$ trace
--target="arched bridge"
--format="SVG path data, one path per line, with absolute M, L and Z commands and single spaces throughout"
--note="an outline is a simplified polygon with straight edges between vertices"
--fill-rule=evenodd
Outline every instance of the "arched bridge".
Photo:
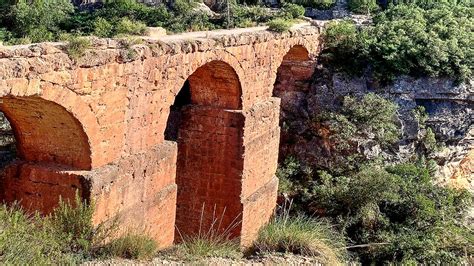
M 66 45 L 58 43 L 45 43 L 26 46 L 0 47 L 0 109 L 11 123 L 17 143 L 18 158 L 4 168 L 1 175 L 0 198 L 6 202 L 19 201 L 25 209 L 49 213 L 57 206 L 59 198 L 73 199 L 78 190 L 80 197 L 94 201 L 94 223 L 119 217 L 122 227 L 145 230 L 163 247 L 171 245 L 174 240 L 211 229 L 239 238 L 243 246 L 248 245 L 255 238 L 259 228 L 269 220 L 275 208 L 278 183 L 276 176 L 280 131 L 279 118 L 280 96 L 306 86 L 314 68 L 314 57 L 318 54 L 320 28 L 302 25 L 284 34 L 272 33 L 261 29 L 225 31 L 197 34 L 187 34 L 146 40 L 137 44 L 130 40 L 93 39 L 93 44 L 82 56 L 71 58 Z

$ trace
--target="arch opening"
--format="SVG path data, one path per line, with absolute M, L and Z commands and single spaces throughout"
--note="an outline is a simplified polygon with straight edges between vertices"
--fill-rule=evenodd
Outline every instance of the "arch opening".
M 212 61 L 198 68 L 187 80 L 175 99 L 174 105 L 170 107 L 170 112 L 165 133 L 165 139 L 178 142 L 178 150 L 176 180 L 178 186 L 176 220 L 176 241 L 208 232 L 224 234 L 228 237 L 237 237 L 240 233 L 243 207 L 240 200 L 243 165 L 243 132 L 244 120 L 241 110 L 241 86 L 238 76 L 230 65 L 221 61 Z
M 14 159 L 16 158 L 16 140 L 11 127 L 10 123 L 3 113 L 4 112 L 0 112 L 0 169 L 1 169 Z
M 10 160 L 6 161 L 0 169 L 0 200 L 6 204 L 17 202 L 27 211 L 38 211 L 44 214 L 50 213 L 58 206 L 59 198 L 73 202 L 77 192 L 83 198 L 88 199 L 85 179 L 80 175 L 74 172 L 78 170 L 91 170 L 91 153 L 88 138 L 78 120 L 63 107 L 53 102 L 37 97 L 1 97 L 0 102 L 0 112 L 4 113 L 3 126 L 6 130 L 0 130 L 1 139 L 9 140 L 8 146 L 0 147 L 10 156 Z
M 304 110 L 308 103 L 306 95 L 310 89 L 312 78 L 315 68 L 315 61 L 311 59 L 308 51 L 303 45 L 295 45 L 289 50 L 283 58 L 282 62 L 278 68 L 276 78 L 273 89 L 273 97 L 277 97 L 281 99 L 280 108 L 280 116 L 279 123 L 281 128 L 279 154 L 279 161 L 282 161 L 288 153 L 286 143 L 291 143 L 291 134 L 288 135 L 287 128 L 291 128 L 292 122 L 299 121 L 295 116 L 301 115 L 301 110 Z

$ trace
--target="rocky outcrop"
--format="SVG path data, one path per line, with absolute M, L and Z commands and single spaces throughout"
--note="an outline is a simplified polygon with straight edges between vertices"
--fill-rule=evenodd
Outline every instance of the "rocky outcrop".
M 327 142 L 321 137 L 310 133 L 315 130 L 308 121 L 324 110 L 334 110 L 339 107 L 344 96 L 362 96 L 370 92 L 376 93 L 397 103 L 399 107 L 399 119 L 403 133 L 400 142 L 389 149 L 383 149 L 375 143 L 368 140 L 359 147 L 367 157 L 381 156 L 392 162 L 407 161 L 420 151 L 420 145 L 428 127 L 434 132 L 440 147 L 435 151 L 428 154 L 429 159 L 435 160 L 437 164 L 437 172 L 441 182 L 469 188 L 474 191 L 474 104 L 474 87 L 472 82 L 456 85 L 452 80 L 436 78 L 422 78 L 400 77 L 390 84 L 384 86 L 374 83 L 369 77 L 350 77 L 340 73 L 334 74 L 325 69 L 319 68 L 315 73 L 313 82 L 308 91 L 301 91 L 287 99 L 281 99 L 283 103 L 294 108 L 287 108 L 282 104 L 282 110 L 283 124 L 288 126 L 289 130 L 283 136 L 290 134 L 290 140 L 283 140 L 282 147 L 283 156 L 291 154 L 302 160 L 314 162 L 316 167 L 328 168 L 328 159 Z M 414 117 L 413 112 L 417 106 L 423 106 L 428 114 L 428 118 L 425 123 L 427 128 Z

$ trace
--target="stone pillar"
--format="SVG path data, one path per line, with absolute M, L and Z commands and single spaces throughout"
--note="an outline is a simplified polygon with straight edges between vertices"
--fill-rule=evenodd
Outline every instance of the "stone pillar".
M 227 237 L 235 237 L 240 235 L 242 216 L 242 205 L 240 200 L 242 185 L 241 181 L 243 166 L 242 132 L 244 121 L 241 111 L 235 110 L 228 110 L 216 107 L 189 105 L 183 109 L 183 119 L 179 130 L 178 147 L 177 180 L 178 190 L 177 205 L 176 238 L 200 235 L 210 231 L 219 234 L 223 234 Z

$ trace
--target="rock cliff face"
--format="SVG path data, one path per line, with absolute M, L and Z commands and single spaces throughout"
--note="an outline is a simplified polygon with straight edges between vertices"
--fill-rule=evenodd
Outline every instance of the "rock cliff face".
M 328 153 L 326 140 L 311 133 L 313 129 L 308 121 L 323 110 L 335 110 L 341 103 L 344 96 L 360 96 L 372 92 L 396 102 L 399 106 L 399 120 L 403 133 L 400 142 L 389 150 L 384 150 L 374 142 L 368 141 L 360 145 L 359 149 L 368 157 L 382 156 L 390 161 L 406 161 L 415 154 L 420 152 L 420 143 L 426 131 L 413 114 L 413 110 L 418 106 L 423 106 L 428 114 L 428 118 L 425 123 L 435 134 L 437 142 L 442 146 L 435 152 L 429 153 L 428 158 L 437 161 L 437 172 L 441 182 L 464 187 L 474 191 L 474 86 L 473 82 L 456 85 L 453 81 L 446 79 L 398 77 L 391 85 L 382 86 L 373 82 L 368 77 L 356 78 L 340 74 L 334 74 L 325 69 L 318 68 L 313 77 L 312 85 L 305 90 L 282 95 L 282 121 L 283 135 L 280 160 L 289 154 L 303 160 L 313 162 L 315 167 L 328 167 L 327 162 Z

